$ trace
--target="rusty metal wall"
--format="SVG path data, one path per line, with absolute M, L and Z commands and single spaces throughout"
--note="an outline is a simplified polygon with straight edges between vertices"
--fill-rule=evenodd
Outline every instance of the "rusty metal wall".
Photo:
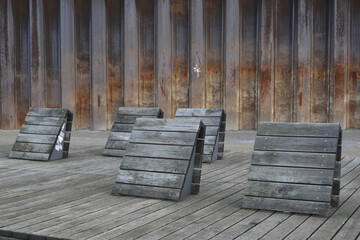
M 258 121 L 309 122 L 340 122 L 343 128 L 360 128 L 360 0 L 196 0 L 0 0 L 0 129 L 12 129 L 20 127 L 29 106 L 38 107 L 59 107 L 70 108 L 74 113 L 74 125 L 76 129 L 105 129 L 110 128 L 118 106 L 160 106 L 164 111 L 166 117 L 173 117 L 178 107 L 224 107 L 227 113 L 227 130 L 256 129 Z

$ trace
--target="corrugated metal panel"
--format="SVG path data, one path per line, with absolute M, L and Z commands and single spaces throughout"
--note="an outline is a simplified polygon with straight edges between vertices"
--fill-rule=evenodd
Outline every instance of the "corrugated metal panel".
M 1 129 L 11 129 L 20 127 L 29 106 L 36 107 L 65 107 L 74 111 L 74 128 L 106 129 L 110 127 L 118 106 L 159 106 L 165 111 L 166 117 L 173 117 L 178 107 L 224 107 L 228 113 L 227 124 L 228 130 L 255 129 L 258 121 L 310 122 L 340 122 L 344 128 L 360 128 L 360 2 L 356 0 L 252 0 L 193 0 L 189 1 L 177 0 L 60 0 L 0 0 L 0 65 Z

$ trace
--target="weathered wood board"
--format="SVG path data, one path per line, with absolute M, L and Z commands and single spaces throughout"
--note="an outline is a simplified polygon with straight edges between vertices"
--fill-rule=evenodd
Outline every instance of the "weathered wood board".
M 225 131 L 226 123 L 226 115 L 224 109 L 220 108 L 178 108 L 175 115 L 175 119 L 198 119 L 202 121 L 206 127 L 205 144 L 204 149 L 204 153 L 202 156 L 202 162 L 211 162 L 218 159 L 222 159 L 224 150 Z
M 199 119 L 166 119 L 144 118 L 137 118 L 128 143 L 112 193 L 116 195 L 128 195 L 175 200 L 179 200 L 190 193 L 195 194 L 199 192 L 200 188 L 201 169 L 202 165 L 201 157 L 204 148 L 205 126 Z
M 67 109 L 43 108 L 30 108 L 28 112 L 11 151 L 9 157 L 22 159 L 46 161 L 60 159 L 68 157 L 73 116 L 72 112 Z
M 259 125 L 256 138 L 248 176 L 248 181 L 242 208 L 249 208 L 313 214 L 327 215 L 330 208 L 338 205 L 340 190 L 341 151 L 342 131 L 339 124 L 318 123 L 312 124 L 288 123 L 273 123 L 261 122 Z
M 120 107 L 115 118 L 110 134 L 103 153 L 104 155 L 122 157 L 124 156 L 125 150 L 127 145 L 134 125 L 137 118 L 141 117 L 150 118 L 163 118 L 164 112 L 159 108 L 146 108 L 124 107 Z

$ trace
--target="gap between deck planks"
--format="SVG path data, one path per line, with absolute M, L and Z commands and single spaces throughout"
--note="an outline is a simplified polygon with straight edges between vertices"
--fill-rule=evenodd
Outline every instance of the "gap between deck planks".
M 211 165 L 204 164 L 201 184 L 203 189 L 199 195 L 186 198 L 183 202 L 176 203 L 158 200 L 128 197 L 115 198 L 109 194 L 112 185 L 118 168 L 119 160 L 111 160 L 105 156 L 99 164 L 102 157 L 94 154 L 102 149 L 96 149 L 74 155 L 60 164 L 36 164 L 32 162 L 24 161 L 14 164 L 6 158 L 0 158 L 0 167 L 4 167 L 10 172 L 0 171 L 0 178 L 5 189 L 0 191 L 0 201 L 9 202 L 12 195 L 16 199 L 13 209 L 15 213 L 7 212 L 5 216 L 7 220 L 1 221 L 5 226 L 0 227 L 2 232 L 8 227 L 15 230 L 23 237 L 46 235 L 61 236 L 62 231 L 64 236 L 76 239 L 101 239 L 103 229 L 114 229 L 104 233 L 120 239 L 139 237 L 145 239 L 150 238 L 181 239 L 187 237 L 191 239 L 207 239 L 213 237 L 220 239 L 225 236 L 235 236 L 241 239 L 249 237 L 261 237 L 268 238 L 272 236 L 281 238 L 296 239 L 301 233 L 308 237 L 316 238 L 320 230 L 332 229 L 328 233 L 335 237 L 359 235 L 358 230 L 351 223 L 355 223 L 359 212 L 359 207 L 354 204 L 360 184 L 360 158 L 343 158 L 341 206 L 335 210 L 329 218 L 323 218 L 306 215 L 250 210 L 240 208 L 244 184 L 249 166 L 250 152 L 225 152 L 223 161 L 216 162 Z M 70 177 L 77 174 L 77 181 L 82 184 L 78 189 L 83 189 L 81 193 L 68 199 L 66 195 L 75 190 L 66 191 L 67 186 L 61 186 L 61 182 L 71 183 Z M 116 211 L 120 212 L 125 208 L 120 206 L 130 206 L 129 211 L 118 218 L 115 213 L 110 219 L 107 215 Z M 56 194 L 59 188 L 62 200 L 54 203 L 48 203 L 41 198 L 56 200 L 52 194 Z M 20 174 L 14 183 L 4 180 L 16 172 Z M 22 203 L 27 204 L 17 212 L 16 203 Z M 39 189 L 32 183 L 39 183 L 44 181 L 50 184 L 41 184 Z M 21 201 L 21 193 L 27 189 L 26 198 Z M 112 172 L 110 166 L 102 167 L 105 159 L 105 165 L 112 165 L 116 168 Z M 39 177 L 36 181 L 33 175 L 26 172 L 35 172 Z M 288 225 L 292 226 L 285 232 L 279 230 Z M 35 207 L 38 211 L 28 211 L 27 207 Z M 332 225 L 339 219 L 341 223 L 337 226 Z M 248 223 L 246 228 L 237 228 Z M 98 217 L 106 222 L 96 221 Z M 346 236 L 346 231 L 353 234 Z M 118 228 L 123 229 L 117 233 Z M 12 189 L 12 184 L 17 187 Z M 90 222 L 92 229 L 88 226 Z M 25 185 L 20 184 L 24 181 Z

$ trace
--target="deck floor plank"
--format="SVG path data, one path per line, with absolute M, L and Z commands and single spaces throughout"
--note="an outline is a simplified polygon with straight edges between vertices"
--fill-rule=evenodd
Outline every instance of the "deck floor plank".
M 0 238 L 45 239 L 65 238 L 72 239 L 172 239 L 264 239 L 359 239 L 360 232 L 360 157 L 346 157 L 342 159 L 340 206 L 333 209 L 328 217 L 247 209 L 242 209 L 241 205 L 251 157 L 251 149 L 239 151 L 233 144 L 225 148 L 223 159 L 202 166 L 201 186 L 199 195 L 191 195 L 178 202 L 127 196 L 112 196 L 111 192 L 122 158 L 102 156 L 107 134 L 103 138 L 97 137 L 91 132 L 82 132 L 73 138 L 69 158 L 55 161 L 43 162 L 12 159 L 7 158 L 12 146 L 8 143 L 0 145 Z M 10 134 L 15 139 L 17 131 L 0 131 L 0 143 L 4 143 Z M 226 141 L 232 141 L 230 136 Z

